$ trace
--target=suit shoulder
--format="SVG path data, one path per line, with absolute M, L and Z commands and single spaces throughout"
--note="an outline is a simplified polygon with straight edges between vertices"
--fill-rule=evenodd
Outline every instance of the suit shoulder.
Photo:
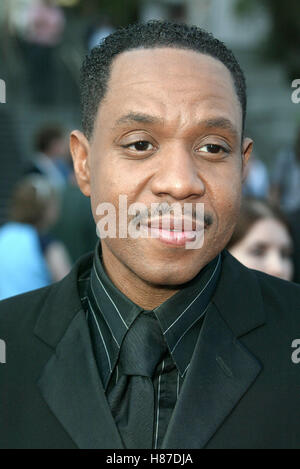
M 45 303 L 50 293 L 56 288 L 56 284 L 45 287 L 19 295 L 0 301 L 0 327 L 1 335 L 9 335 L 17 330 L 19 331 L 34 325 L 40 312 L 42 307 Z
M 300 306 L 300 284 L 298 284 L 275 277 L 256 270 L 250 270 L 256 277 L 259 283 L 263 293 L 267 295 L 271 295 L 276 297 L 281 298 L 285 300 L 289 299 L 294 302 Z
M 299 330 L 300 324 L 300 285 L 295 283 L 283 280 L 256 270 L 250 269 L 242 264 L 227 251 L 224 252 L 224 264 L 226 268 L 226 276 L 228 277 L 224 283 L 225 287 L 222 290 L 221 300 L 223 295 L 227 296 L 226 289 L 232 292 L 232 285 L 238 286 L 242 296 L 246 299 L 246 306 L 252 305 L 252 307 L 257 308 L 262 307 L 271 322 L 276 321 L 279 323 L 295 324 Z
M 64 308 L 68 302 L 70 307 L 78 304 L 77 291 L 77 281 L 81 271 L 91 268 L 93 258 L 91 252 L 79 258 L 74 265 L 68 275 L 61 280 L 48 286 L 0 301 L 0 332 L 4 331 L 4 327 L 8 328 L 18 326 L 24 322 L 28 323 L 31 322 L 35 323 L 41 311 L 48 305 L 52 312 L 60 307 Z
M 292 332 L 300 332 L 300 285 L 287 281 L 253 270 L 251 272 L 255 275 L 259 283 L 262 298 L 269 320 L 274 321 L 286 328 L 286 327 Z
M 231 269 L 226 271 L 230 273 L 232 279 L 238 282 L 242 278 L 245 284 L 255 281 L 261 291 L 264 301 L 271 301 L 271 302 L 285 305 L 290 304 L 300 307 L 300 284 L 298 284 L 278 278 L 257 270 L 251 269 L 241 263 L 226 250 L 224 253 L 224 259 L 228 267 Z

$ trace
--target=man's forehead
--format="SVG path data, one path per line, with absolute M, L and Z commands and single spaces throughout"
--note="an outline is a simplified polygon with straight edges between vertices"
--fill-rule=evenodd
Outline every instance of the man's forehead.
M 157 47 L 153 48 L 142 48 L 125 51 L 118 55 L 112 63 L 110 78 L 111 85 L 117 83 L 121 86 L 123 81 L 127 81 L 137 80 L 143 78 L 146 80 L 149 75 L 153 78 L 170 75 L 174 78 L 179 76 L 192 78 L 208 72 L 223 79 L 232 82 L 232 78 L 230 73 L 226 66 L 219 60 L 209 55 L 194 50 L 171 47 Z
M 240 104 L 234 88 L 233 80 L 229 71 L 220 61 L 204 54 L 191 50 L 167 48 L 157 48 L 155 49 L 136 49 L 122 53 L 115 61 L 112 68 L 106 96 L 102 105 L 113 112 L 114 116 L 111 116 L 115 124 L 129 120 L 128 115 L 132 111 L 136 114 L 140 114 L 146 111 L 148 115 L 152 115 L 164 117 L 169 120 L 179 113 L 190 122 L 192 117 L 195 121 L 208 118 L 207 112 L 214 117 L 224 117 L 232 121 L 236 129 L 240 130 L 242 117 Z
M 163 47 L 151 49 L 136 49 L 124 52 L 118 56 L 113 63 L 105 98 L 113 99 L 114 96 L 122 97 L 121 108 L 126 99 L 138 99 L 148 96 L 153 100 L 168 100 L 169 95 L 177 106 L 181 101 L 194 107 L 201 103 L 205 99 L 227 103 L 241 111 L 241 106 L 235 88 L 233 79 L 230 72 L 222 62 L 210 56 L 192 50 Z

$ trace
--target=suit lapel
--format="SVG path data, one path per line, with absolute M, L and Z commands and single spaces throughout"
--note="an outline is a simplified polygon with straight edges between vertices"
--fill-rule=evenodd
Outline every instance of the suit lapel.
M 257 360 L 235 339 L 232 333 L 217 311 L 216 307 L 212 303 L 207 313 L 193 357 L 163 443 L 163 448 L 183 449 L 188 448 L 203 448 L 251 385 L 260 371 L 261 367 Z
M 94 358 L 89 332 L 82 307 L 77 286 L 77 279 L 81 272 L 91 268 L 93 260 L 93 255 L 88 255 L 83 257 L 77 262 L 68 276 L 52 286 L 46 299 L 43 303 L 35 305 L 42 310 L 35 326 L 35 335 L 52 349 L 53 353 L 44 368 L 37 384 L 44 399 L 53 413 L 79 448 L 93 449 L 118 448 L 123 448 L 122 442 L 110 411 Z
M 55 353 L 47 364 L 39 381 L 38 385 L 45 400 L 52 411 L 79 448 L 86 449 L 123 448 L 122 442 L 110 411 L 98 373 L 94 359 L 88 331 L 83 311 L 80 311 L 74 318 L 67 331 L 58 345 Z
M 251 352 L 237 338 L 263 325 L 265 321 L 260 291 L 256 278 L 252 272 L 242 266 L 225 251 L 221 278 L 212 302 L 208 309 L 190 365 L 175 408 L 166 433 L 162 447 L 171 449 L 204 448 L 208 442 L 254 382 L 263 367 Z

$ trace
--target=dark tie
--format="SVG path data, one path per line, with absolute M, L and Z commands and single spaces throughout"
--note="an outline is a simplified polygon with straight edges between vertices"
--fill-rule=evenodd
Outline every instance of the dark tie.
M 108 399 L 112 413 L 126 448 L 133 449 L 152 448 L 153 438 L 154 412 L 154 391 L 152 378 L 158 365 L 167 351 L 167 346 L 162 334 L 161 329 L 157 320 L 152 312 L 148 313 L 141 313 L 134 322 L 127 333 L 122 344 L 118 364 L 118 370 L 119 378 L 117 382 L 108 394 Z

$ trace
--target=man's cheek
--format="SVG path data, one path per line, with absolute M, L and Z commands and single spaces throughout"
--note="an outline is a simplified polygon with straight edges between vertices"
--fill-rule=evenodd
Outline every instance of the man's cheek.
M 220 197 L 220 202 L 217 207 L 218 217 L 222 225 L 232 225 L 232 223 L 236 223 L 238 216 L 240 208 L 240 193 L 238 189 L 235 189 L 229 192 Z

